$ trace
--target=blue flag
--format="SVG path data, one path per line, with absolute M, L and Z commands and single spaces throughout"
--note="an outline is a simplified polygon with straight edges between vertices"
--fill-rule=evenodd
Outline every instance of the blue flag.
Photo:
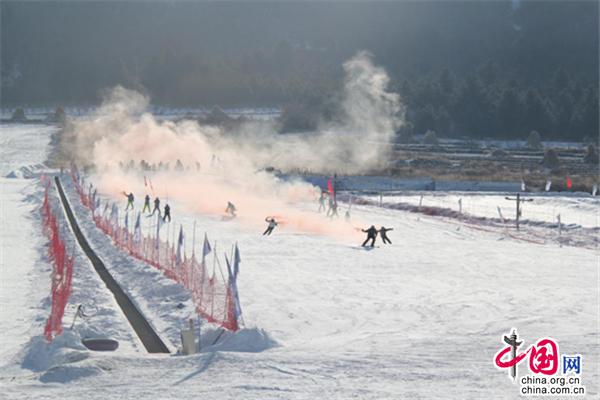
M 233 271 L 234 277 L 236 280 L 239 272 L 239 265 L 241 261 L 239 249 L 236 242 L 233 262 Z
M 225 257 L 228 273 L 228 283 L 230 288 L 232 292 L 234 304 L 234 315 L 237 322 L 242 313 L 237 285 L 237 280 L 232 271 L 230 263 L 226 254 L 225 253 Z
M 212 250 L 209 241 L 208 241 L 206 233 L 205 234 L 205 235 L 203 247 L 203 253 L 202 255 L 203 259 L 203 263 L 205 258 Z

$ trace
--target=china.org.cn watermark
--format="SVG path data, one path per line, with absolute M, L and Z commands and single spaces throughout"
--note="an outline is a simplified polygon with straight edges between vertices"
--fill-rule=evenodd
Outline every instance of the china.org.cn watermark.
M 548 337 L 539 339 L 528 347 L 522 346 L 525 341 L 519 338 L 516 329 L 513 329 L 509 336 L 503 336 L 502 341 L 504 347 L 499 350 L 494 357 L 494 364 L 499 369 L 508 371 L 509 378 L 519 385 L 519 393 L 524 396 L 537 396 L 544 395 L 553 396 L 560 395 L 579 396 L 587 394 L 581 378 L 583 367 L 583 356 L 579 354 L 560 354 L 558 341 Z M 529 373 L 519 377 L 518 368 L 521 363 L 528 366 Z

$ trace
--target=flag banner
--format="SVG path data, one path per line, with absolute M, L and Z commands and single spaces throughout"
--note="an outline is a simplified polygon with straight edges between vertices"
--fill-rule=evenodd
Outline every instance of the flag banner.
M 203 255 L 202 253 L 203 263 L 204 261 L 204 260 L 212 250 L 206 234 L 205 235 L 203 247 Z
M 236 277 L 233 272 L 227 255 L 225 257 L 228 273 L 229 287 L 231 294 L 232 299 L 229 299 L 232 301 L 234 318 L 237 322 L 241 314 L 241 310 L 238 293 L 237 286 L 237 282 Z
M 239 265 L 241 261 L 239 249 L 236 242 L 236 244 L 235 247 L 233 264 L 233 269 L 234 279 L 238 279 L 237 278 L 239 271 Z
M 568 190 L 572 189 L 573 184 L 572 179 L 568 176 L 567 175 L 566 182 L 566 186 Z
M 333 182 L 333 178 L 331 177 L 330 177 L 327 183 L 327 189 L 329 193 L 332 198 L 335 198 L 335 194 Z

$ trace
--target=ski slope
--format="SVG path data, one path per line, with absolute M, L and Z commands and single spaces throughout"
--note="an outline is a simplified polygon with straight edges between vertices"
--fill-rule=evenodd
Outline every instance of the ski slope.
M 23 179 L 24 176 L 39 168 L 46 158 L 50 136 L 54 128 L 45 126 L 23 125 L 0 125 L 0 226 L 0 304 L 0 330 L 2 337 L 0 344 L 0 360 L 4 361 L 12 357 L 18 351 L 18 347 L 26 341 L 29 334 L 30 325 L 38 322 L 36 318 L 39 311 L 48 305 L 40 303 L 46 295 L 45 291 L 36 292 L 38 285 L 49 287 L 48 275 L 50 268 L 49 264 L 40 263 L 41 249 L 43 242 L 39 221 L 34 217 L 36 189 L 31 180 Z
M 6 399 L 35 398 L 149 398 L 172 399 L 197 397 L 261 399 L 348 398 L 518 399 L 518 387 L 493 365 L 493 355 L 503 346 L 501 337 L 515 327 L 527 345 L 546 335 L 560 340 L 561 353 L 585 355 L 582 379 L 589 396 L 598 396 L 598 250 L 549 244 L 539 245 L 508 237 L 501 231 L 483 232 L 448 220 L 374 206 L 352 206 L 352 221 L 395 228 L 388 234 L 394 245 L 378 245 L 372 250 L 361 249 L 362 234 L 351 240 L 305 233 L 279 226 L 270 237 L 262 237 L 263 226 L 255 228 L 213 215 L 194 214 L 173 204 L 173 221 L 163 233 L 172 237 L 182 223 L 186 235 L 186 253 L 191 254 L 193 222 L 197 225 L 196 253 L 200 252 L 204 231 L 220 253 L 229 253 L 233 244 L 238 241 L 242 259 L 239 287 L 246 330 L 238 338 L 228 337 L 229 345 L 192 356 L 146 355 L 102 284 L 80 253 L 75 273 L 73 303 L 93 303 L 98 312 L 62 338 L 68 352 L 48 352 L 44 368 L 31 368 L 36 362 L 24 363 L 18 352 L 42 351 L 44 344 L 27 340 L 42 334 L 49 290 L 49 264 L 43 261 L 43 240 L 27 195 L 40 196 L 41 188 L 35 180 L 22 180 L 14 189 L 3 180 L 2 279 L 3 283 L 1 315 L 4 348 L 0 354 L 0 392 Z M 90 223 L 88 212 L 78 204 L 72 186 L 64 185 L 82 229 L 108 267 L 172 348 L 178 346 L 178 330 L 192 311 L 186 293 L 155 270 L 118 252 Z M 106 330 L 122 344 L 116 353 L 89 353 L 76 342 L 85 332 Z M 44 161 L 12 149 L 10 154 L 24 154 L 11 162 L 10 170 Z M 25 143 L 36 140 L 40 156 L 47 151 L 46 131 L 25 139 Z M 300 208 L 316 211 L 316 205 L 298 204 Z M 472 198 L 494 203 L 483 194 Z M 571 199 L 560 200 L 571 208 Z M 11 141 L 13 148 L 24 143 Z M 447 194 L 449 204 L 456 200 Z

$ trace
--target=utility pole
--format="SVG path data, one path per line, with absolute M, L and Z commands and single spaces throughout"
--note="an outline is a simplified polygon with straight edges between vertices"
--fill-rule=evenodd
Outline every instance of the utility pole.
M 521 203 L 524 202 L 530 202 L 534 200 L 532 199 L 525 199 L 521 198 L 519 193 L 517 193 L 516 198 L 513 198 L 505 197 L 506 200 L 512 201 L 516 201 L 516 229 L 519 230 L 519 221 L 521 214 Z

